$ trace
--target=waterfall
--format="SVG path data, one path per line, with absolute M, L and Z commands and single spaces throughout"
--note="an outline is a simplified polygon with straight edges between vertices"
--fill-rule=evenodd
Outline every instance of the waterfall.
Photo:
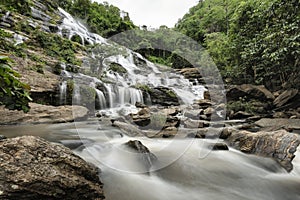
M 105 97 L 102 91 L 101 91 L 97 89 L 95 89 L 96 91 L 97 96 L 99 101 L 99 105 L 100 109 L 105 109 L 107 106 L 106 107 L 107 103 Z
M 94 106 L 101 109 L 121 107 L 128 104 L 135 105 L 136 102 L 149 103 L 150 96 L 146 94 L 147 99 L 143 99 L 143 92 L 135 87 L 138 85 L 143 85 L 151 88 L 156 87 L 165 87 L 175 92 L 177 97 L 185 104 L 192 104 L 194 100 L 203 98 L 204 87 L 196 86 L 181 75 L 174 72 L 170 68 L 162 66 L 158 66 L 146 60 L 143 56 L 128 49 L 111 42 L 94 33 L 90 33 L 86 27 L 75 19 L 68 13 L 62 9 L 59 10 L 63 18 L 62 23 L 59 27 L 58 34 L 70 39 L 75 35 L 81 38 L 83 44 L 100 44 L 90 50 L 90 55 L 84 60 L 82 69 L 90 74 L 88 75 L 79 73 L 75 74 L 67 71 L 64 63 L 62 66 L 62 76 L 66 78 L 72 78 L 74 82 L 73 95 L 73 103 L 77 104 L 82 103 L 81 91 L 80 87 L 85 85 L 95 90 L 96 95 L 95 104 L 97 98 L 99 102 Z M 61 103 L 65 103 L 66 82 L 63 81 L 60 87 L 61 97 L 60 99 Z M 100 81 L 99 77 L 102 77 Z
M 67 81 L 63 81 L 62 83 L 61 81 L 60 88 L 60 105 L 62 105 L 66 104 L 67 94 Z

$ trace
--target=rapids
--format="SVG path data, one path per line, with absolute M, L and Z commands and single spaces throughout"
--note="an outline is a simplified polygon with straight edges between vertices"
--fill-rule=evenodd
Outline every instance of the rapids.
M 72 139 L 78 140 L 78 134 L 85 144 L 73 150 L 75 153 L 100 167 L 102 171 L 100 177 L 103 182 L 106 199 L 111 200 L 180 200 L 184 199 L 201 200 L 245 200 L 291 200 L 300 199 L 300 154 L 299 149 L 293 162 L 294 170 L 289 174 L 271 159 L 245 154 L 231 148 L 227 151 L 213 151 L 208 147 L 211 142 L 215 144 L 216 140 L 203 139 L 199 140 L 188 139 L 182 140 L 158 139 L 121 137 L 122 132 L 110 126 L 105 122 L 79 122 L 65 124 L 5 127 L 1 127 L 0 131 L 6 135 L 14 136 L 30 134 L 40 136 L 54 142 Z M 122 144 L 134 139 L 139 140 L 157 156 L 158 160 L 153 166 L 154 170 L 145 174 L 144 164 L 139 160 L 138 155 L 127 150 Z M 183 144 L 184 148 L 177 148 Z M 162 168 L 156 170 L 157 165 Z

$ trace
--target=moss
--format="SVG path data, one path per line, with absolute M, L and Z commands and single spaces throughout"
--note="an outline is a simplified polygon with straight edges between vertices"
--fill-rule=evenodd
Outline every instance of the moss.
M 134 88 L 139 89 L 148 93 L 151 93 L 152 91 L 152 90 L 148 85 L 138 84 L 134 86 L 136 87 Z
M 120 74 L 124 74 L 127 73 L 127 70 L 121 65 L 117 63 L 114 62 L 110 64 L 108 70 L 110 70 L 116 72 Z
M 160 129 L 158 130 L 162 129 L 162 126 L 163 128 L 166 123 L 167 117 L 168 116 L 159 113 L 155 113 L 150 116 L 151 124 L 151 128 L 154 129 Z
M 82 38 L 78 35 L 75 35 L 71 37 L 71 41 L 79 43 L 79 44 L 83 44 Z
M 94 104 L 96 96 L 96 92 L 95 89 L 85 85 L 80 85 L 81 102 L 84 105 L 90 105 Z
M 177 97 L 174 91 L 170 90 L 167 90 L 166 92 L 168 96 L 169 96 L 173 98 L 177 98 Z

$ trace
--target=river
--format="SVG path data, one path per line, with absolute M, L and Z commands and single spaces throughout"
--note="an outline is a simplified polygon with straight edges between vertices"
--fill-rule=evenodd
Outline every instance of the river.
M 289 174 L 271 159 L 245 154 L 231 148 L 227 151 L 210 151 L 209 145 L 217 140 L 203 139 L 152 139 L 140 137 L 132 138 L 123 135 L 121 131 L 110 126 L 105 122 L 89 121 L 83 122 L 49 125 L 1 126 L 0 132 L 10 137 L 21 135 L 37 135 L 54 142 L 63 142 L 69 140 L 82 140 L 85 144 L 73 150 L 76 154 L 100 167 L 102 171 L 100 177 L 103 182 L 106 199 L 111 200 L 176 200 L 188 199 L 193 200 L 258 200 L 291 200 L 300 199 L 300 159 L 296 156 L 294 163 L 294 170 Z M 158 159 L 148 173 L 144 164 L 139 158 L 138 155 L 127 150 L 123 144 L 132 139 L 140 140 Z

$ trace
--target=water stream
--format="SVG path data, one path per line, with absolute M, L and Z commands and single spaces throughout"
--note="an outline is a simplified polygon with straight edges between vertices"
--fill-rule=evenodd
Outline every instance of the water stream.
M 291 200 L 300 199 L 300 154 L 299 149 L 294 162 L 294 170 L 290 173 L 285 172 L 276 162 L 271 159 L 245 154 L 230 148 L 229 151 L 210 151 L 210 149 L 206 146 L 217 141 L 207 139 L 197 140 L 180 140 L 137 138 L 121 137 L 121 131 L 110 126 L 105 123 L 91 122 L 75 123 L 52 125 L 43 125 L 12 127 L 1 127 L 1 132 L 13 136 L 30 134 L 39 135 L 51 141 L 59 142 L 66 140 L 78 138 L 78 132 L 85 145 L 73 150 L 78 155 L 100 167 L 102 171 L 100 177 L 104 184 L 104 191 L 107 200 L 180 200 L 184 199 L 201 200 L 258 200 Z M 162 164 L 170 157 L 178 158 L 173 162 L 158 170 L 153 171 L 149 173 L 132 173 L 135 172 L 142 172 L 145 168 L 144 163 L 139 159 L 139 155 L 131 152 L 126 149 L 123 144 L 132 139 L 138 139 L 154 153 L 158 159 L 153 167 Z M 187 149 L 183 152 L 178 151 L 178 146 L 189 144 Z M 199 158 L 199 151 L 208 153 L 205 158 Z

